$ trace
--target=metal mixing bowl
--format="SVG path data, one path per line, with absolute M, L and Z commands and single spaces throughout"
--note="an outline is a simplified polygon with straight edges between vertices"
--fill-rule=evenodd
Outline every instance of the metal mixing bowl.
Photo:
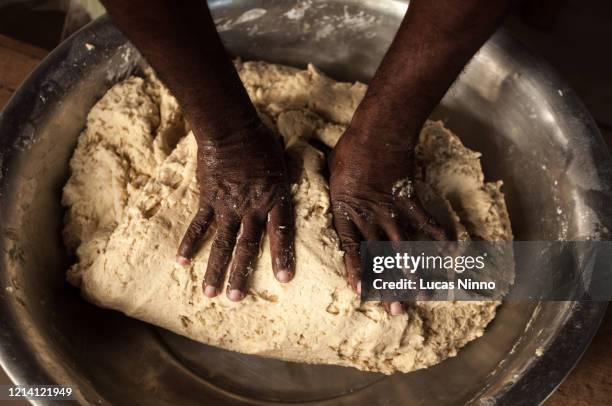
M 71 260 L 61 242 L 62 214 L 61 189 L 68 176 L 68 161 L 92 104 L 113 84 L 142 64 L 140 57 L 105 17 L 76 34 L 47 57 L 12 99 L 0 118 L 0 196 L 2 233 L 0 241 L 0 361 L 14 381 L 21 384 L 64 383 L 76 386 L 79 401 L 104 404 L 223 404 L 315 401 L 319 404 L 453 404 L 466 403 L 535 404 L 545 399 L 577 362 L 597 328 L 606 304 L 587 302 L 516 302 L 504 304 L 483 337 L 463 348 L 458 356 L 426 370 L 387 377 L 343 367 L 302 365 L 237 354 L 201 345 L 113 312 L 90 306 L 63 279 Z M 606 239 L 611 223 L 610 164 L 606 149 L 592 120 L 575 96 L 546 64 L 534 57 L 506 33 L 500 32 L 479 52 L 435 112 L 469 147 L 483 152 L 483 163 L 488 179 L 503 179 L 515 235 L 518 240 L 577 239 Z M 238 56 L 302 66 L 311 61 L 336 79 L 366 81 L 373 74 L 406 9 L 406 2 L 391 0 L 336 0 L 310 2 L 278 1 L 217 0 L 209 2 L 228 48 Z M 247 14 L 255 19 L 237 20 L 244 12 L 256 8 L 266 10 Z

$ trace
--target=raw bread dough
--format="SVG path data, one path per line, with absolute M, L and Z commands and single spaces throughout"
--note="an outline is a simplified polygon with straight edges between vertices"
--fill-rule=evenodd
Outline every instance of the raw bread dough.
M 327 179 L 323 175 L 324 155 L 307 141 L 315 138 L 333 148 L 366 90 L 365 84 L 336 83 L 311 66 L 303 70 L 260 62 L 236 62 L 237 69 L 264 122 L 284 135 L 291 168 L 297 173 L 292 189 L 295 201 L 297 274 L 291 283 L 279 284 L 272 275 L 267 237 L 251 280 L 248 297 L 236 304 L 223 294 L 211 300 L 203 295 L 201 286 L 211 242 L 209 237 L 188 269 L 174 263 L 177 245 L 197 209 L 196 146 L 176 102 L 150 70 L 142 77 L 131 77 L 114 86 L 92 109 L 70 164 L 72 174 L 64 189 L 63 203 L 66 207 L 65 242 L 77 252 L 78 262 L 67 272 L 69 282 L 80 287 L 85 298 L 101 307 L 112 308 L 201 342 L 240 352 L 300 362 L 344 365 L 388 374 L 397 371 L 407 372 L 432 365 L 456 354 L 458 349 L 481 335 L 494 316 L 498 302 L 421 302 L 410 304 L 406 315 L 389 317 L 379 303 L 361 303 L 347 283 L 338 238 L 332 226 Z M 512 239 L 500 182 L 484 183 L 478 154 L 468 149 L 440 123 L 428 122 L 422 131 L 417 154 L 424 197 L 441 208 L 461 239 L 469 235 L 485 239 Z

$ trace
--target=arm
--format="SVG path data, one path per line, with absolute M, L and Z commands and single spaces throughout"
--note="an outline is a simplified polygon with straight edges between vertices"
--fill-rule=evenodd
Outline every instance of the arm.
M 221 138 L 230 132 L 244 128 L 257 120 L 257 114 L 220 39 L 205 1 L 197 0 L 174 1 L 170 0 L 102 0 L 113 21 L 139 50 L 177 99 L 191 125 L 197 125 L 194 129 L 195 138 Z
M 396 182 L 413 178 L 414 149 L 424 122 L 469 60 L 494 31 L 511 6 L 512 0 L 436 0 L 432 1 L 412 0 L 405 17 L 364 98 L 354 114 L 351 124 L 340 140 L 330 161 L 331 178 L 330 185 L 335 226 L 341 238 L 350 283 L 356 291 L 360 290 L 359 240 L 406 240 L 406 228 L 420 230 L 435 240 L 446 239 L 444 231 L 432 223 L 416 197 L 394 192 Z M 392 314 L 402 312 L 397 302 L 391 305 Z
M 414 146 L 418 132 L 431 112 L 439 102 L 466 64 L 496 29 L 510 8 L 513 0 L 438 0 L 432 1 L 412 0 L 405 16 L 393 42 L 376 73 L 366 94 L 353 119 L 352 126 L 359 128 L 366 137 L 374 133 L 392 141 Z
M 274 275 L 280 282 L 288 282 L 294 274 L 293 235 L 293 214 L 283 148 L 280 142 L 261 122 L 222 44 L 205 1 L 199 0 L 102 0 L 114 22 L 138 48 L 179 102 L 193 131 L 198 147 L 197 177 L 200 188 L 199 209 L 186 231 L 177 253 L 177 261 L 183 265 L 188 265 L 202 242 L 212 221 L 216 219 L 217 226 L 204 278 L 204 293 L 211 298 L 220 293 L 226 270 L 229 264 L 230 273 L 227 295 L 233 301 L 241 300 L 245 295 L 248 276 L 256 261 L 263 229 L 267 228 L 270 243 Z

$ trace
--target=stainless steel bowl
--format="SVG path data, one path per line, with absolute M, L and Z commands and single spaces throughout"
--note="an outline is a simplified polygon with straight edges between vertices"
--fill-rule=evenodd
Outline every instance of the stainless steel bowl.
M 340 367 L 301 365 L 236 354 L 201 345 L 113 312 L 87 305 L 63 279 L 71 260 L 61 242 L 62 214 L 61 189 L 68 176 L 67 164 L 90 107 L 113 84 L 143 64 L 139 55 L 105 17 L 86 27 L 54 51 L 26 81 L 0 117 L 0 196 L 2 233 L 0 241 L 0 361 L 16 383 L 75 384 L 80 402 L 107 404 L 253 404 L 315 402 L 319 404 L 455 404 L 466 403 L 535 404 L 545 399 L 574 366 L 596 330 L 607 305 L 588 302 L 516 302 L 504 304 L 484 336 L 462 349 L 458 356 L 426 370 L 387 377 Z M 433 114 L 457 133 L 469 147 L 482 151 L 485 171 L 490 179 L 503 179 L 516 239 L 525 240 L 608 238 L 612 222 L 610 184 L 612 180 L 609 156 L 590 115 L 555 73 L 504 32 L 498 32 L 476 56 Z M 393 0 L 362 0 L 295 1 L 219 0 L 209 1 L 228 49 L 246 59 L 259 59 L 299 66 L 312 62 L 337 79 L 367 81 L 377 67 L 405 11 L 406 2 Z

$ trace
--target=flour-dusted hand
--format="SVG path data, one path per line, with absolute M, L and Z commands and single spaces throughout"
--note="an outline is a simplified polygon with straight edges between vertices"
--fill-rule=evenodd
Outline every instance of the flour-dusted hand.
M 198 144 L 197 176 L 200 188 L 200 204 L 198 212 L 185 233 L 177 254 L 177 261 L 183 265 L 188 264 L 197 251 L 212 221 L 216 221 L 217 227 L 204 279 L 204 292 L 209 298 L 218 295 L 222 288 L 227 267 L 231 263 L 227 295 L 233 302 L 244 298 L 248 277 L 257 259 L 263 229 L 267 226 L 270 241 L 274 274 L 279 281 L 288 282 L 294 275 L 293 215 L 281 141 L 262 124 L 220 39 L 206 2 L 189 0 L 179 2 L 135 0 L 131 1 L 102 0 L 113 20 L 138 48 L 176 98 L 185 114 Z
M 216 220 L 217 226 L 204 279 L 204 292 L 209 297 L 214 297 L 221 291 L 228 265 L 231 261 L 227 296 L 235 302 L 244 298 L 248 275 L 254 270 L 263 232 L 266 227 L 270 242 L 273 271 L 279 282 L 289 282 L 294 274 L 294 224 L 291 198 L 281 139 L 270 132 L 261 122 L 257 121 L 249 127 L 226 136 L 221 140 L 196 137 L 198 144 L 197 178 L 200 188 L 199 210 L 186 231 L 178 251 L 178 262 L 186 265 L 196 253 L 212 221 Z
M 427 214 L 414 194 L 412 181 L 414 173 L 414 152 L 412 146 L 400 145 L 377 145 L 371 142 L 363 142 L 364 138 L 350 133 L 354 131 L 350 129 L 341 138 L 332 155 L 329 163 L 331 175 L 330 182 L 330 189 L 335 227 L 340 237 L 350 284 L 360 294 L 361 272 L 359 250 L 361 241 L 375 241 L 379 240 L 402 241 L 407 239 L 407 231 L 411 229 L 423 232 L 434 240 L 446 240 L 446 234 Z M 401 314 L 401 305 L 397 302 L 385 304 L 391 314 Z
M 459 3 L 452 0 L 411 2 L 394 40 L 371 82 L 367 92 L 355 113 L 348 129 L 339 141 L 330 165 L 331 175 L 331 194 L 334 213 L 334 222 L 346 252 L 345 259 L 351 284 L 358 292 L 361 272 L 358 251 L 359 241 L 386 238 L 393 240 L 404 240 L 404 223 L 423 231 L 436 240 L 445 239 L 444 232 L 431 222 L 410 189 L 414 159 L 414 149 L 420 129 L 468 61 L 496 28 L 515 0 L 466 0 Z M 403 312 L 400 302 L 384 304 L 392 315 Z

